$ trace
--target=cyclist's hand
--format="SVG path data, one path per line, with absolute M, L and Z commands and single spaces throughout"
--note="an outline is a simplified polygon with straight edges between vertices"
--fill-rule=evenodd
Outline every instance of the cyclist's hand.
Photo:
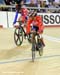
M 43 30 L 39 31 L 38 30 L 38 34 L 42 34 L 43 32 Z
M 43 31 L 42 29 L 40 33 L 43 33 Z
M 40 34 L 40 32 L 37 32 L 37 34 Z

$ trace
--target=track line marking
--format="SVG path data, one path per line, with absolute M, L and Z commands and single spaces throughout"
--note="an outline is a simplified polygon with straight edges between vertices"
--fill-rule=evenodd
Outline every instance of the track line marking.
M 29 61 L 33 59 L 30 57 L 28 58 L 20 59 L 12 60 L 1 62 L 0 63 L 0 64 L 4 64 L 17 62 Z M 35 58 L 36 59 L 43 59 L 55 57 L 60 57 L 60 55 L 53 55 L 49 56 L 45 56 L 41 57 L 40 56 Z
M 0 64 L 4 64 L 16 62 L 29 61 L 33 59 L 30 57 L 28 58 L 18 59 L 14 60 L 10 60 L 6 61 L 8 60 L 4 61 L 1 61 Z M 48 40 L 60 43 L 60 39 L 58 38 L 57 38 L 50 36 L 46 35 L 43 35 L 44 38 Z M 60 55 L 52 55 L 48 56 L 38 57 L 35 58 L 38 59 L 43 59 L 55 57 L 60 57 Z M 24 43 L 24 45 L 25 45 L 25 44 Z
M 60 43 L 60 39 L 58 38 L 46 35 L 43 35 L 44 38 L 51 41 Z

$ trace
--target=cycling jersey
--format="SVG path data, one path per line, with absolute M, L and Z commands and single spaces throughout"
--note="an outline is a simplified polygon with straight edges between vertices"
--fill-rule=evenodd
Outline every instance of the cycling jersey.
M 22 8 L 21 11 L 22 20 L 23 22 L 27 20 L 28 18 L 28 12 L 27 8 Z
M 37 16 L 35 17 L 33 18 L 35 19 L 30 18 L 27 23 L 26 28 L 26 33 L 29 34 L 31 29 L 31 24 L 36 27 L 38 27 L 38 31 L 39 33 L 43 32 L 44 27 L 43 24 L 42 17 L 41 16 Z

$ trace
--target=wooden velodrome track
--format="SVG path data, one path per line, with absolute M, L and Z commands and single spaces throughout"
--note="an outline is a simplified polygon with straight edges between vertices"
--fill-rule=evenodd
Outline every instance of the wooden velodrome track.
M 21 45 L 23 46 L 18 47 L 15 45 L 13 36 L 14 34 L 14 29 L 0 29 L 0 75 L 60 75 L 60 38 L 59 40 L 60 36 L 60 28 L 56 27 L 58 28 L 45 28 L 44 33 L 44 38 L 46 46 L 45 46 L 43 55 L 41 58 L 38 54 L 38 51 L 36 54 L 36 58 L 34 63 L 32 62 L 31 61 L 31 44 L 29 44 L 27 40 L 24 40 L 23 44 Z

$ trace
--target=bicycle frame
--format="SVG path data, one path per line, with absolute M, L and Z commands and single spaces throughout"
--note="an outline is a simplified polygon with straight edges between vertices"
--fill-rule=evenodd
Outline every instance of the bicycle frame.
M 26 34 L 22 25 L 22 22 L 20 21 L 16 21 L 19 22 L 19 25 L 16 29 L 15 27 L 14 36 L 14 40 L 16 45 L 19 46 L 22 44 L 23 40 L 24 34 Z M 27 36 L 29 43 L 31 43 L 30 40 L 30 35 L 27 35 Z M 17 42 L 19 39 L 19 44 L 17 44 Z M 17 41 L 15 36 L 15 34 L 17 37 Z M 18 33 L 15 32 L 18 31 Z M 20 38 L 21 36 L 21 40 Z

